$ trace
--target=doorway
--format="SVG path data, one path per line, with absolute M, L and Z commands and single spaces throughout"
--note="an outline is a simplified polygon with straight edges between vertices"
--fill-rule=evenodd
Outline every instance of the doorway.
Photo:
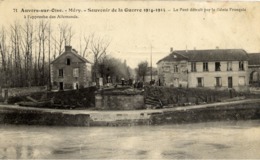
M 228 77 L 228 88 L 232 88 L 233 86 L 233 84 L 232 77 Z
M 59 90 L 63 90 L 64 89 L 63 86 L 63 82 L 59 82 Z
M 79 88 L 79 84 L 76 82 L 73 83 L 73 88 L 74 90 L 78 90 Z

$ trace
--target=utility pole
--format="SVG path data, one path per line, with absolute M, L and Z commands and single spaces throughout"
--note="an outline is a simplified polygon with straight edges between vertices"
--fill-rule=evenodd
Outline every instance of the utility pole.
M 151 82 L 152 80 L 152 48 L 153 46 L 151 44 L 151 48 L 150 59 L 150 64 L 151 68 L 150 72 L 151 76 Z

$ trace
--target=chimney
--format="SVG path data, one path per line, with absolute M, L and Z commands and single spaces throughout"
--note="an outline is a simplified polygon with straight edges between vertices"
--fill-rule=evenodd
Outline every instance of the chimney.
M 173 51 L 173 47 L 171 47 L 170 50 L 171 54 Z
M 65 52 L 68 52 L 72 51 L 72 46 L 65 46 Z

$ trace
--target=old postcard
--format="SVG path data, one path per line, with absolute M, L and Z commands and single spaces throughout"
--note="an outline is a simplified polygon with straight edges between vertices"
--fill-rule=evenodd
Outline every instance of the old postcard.
M 56 1 L 48 0 L 0 0 L 0 143 L 0 159 L 7 159 L 239 159 L 259 159 L 260 139 L 260 12 L 260 1 L 164 1 L 129 1 L 117 0 L 113 1 L 61 0 Z

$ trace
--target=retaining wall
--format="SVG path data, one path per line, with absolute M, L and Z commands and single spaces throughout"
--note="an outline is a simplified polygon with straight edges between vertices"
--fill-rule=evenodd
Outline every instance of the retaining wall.
M 144 101 L 144 97 L 141 91 L 126 90 L 122 90 L 115 89 L 111 90 L 103 90 L 96 92 L 95 97 L 95 108 L 99 110 L 129 110 L 144 109 L 145 107 Z
M 146 110 L 142 110 L 133 112 L 129 111 L 119 111 L 115 112 L 103 111 L 92 113 L 72 114 L 68 113 L 64 113 L 57 111 L 37 111 L 26 109 L 28 110 L 15 110 L 9 109 L 0 111 L 0 123 L 5 124 L 18 124 L 41 125 L 50 125 L 73 126 L 118 126 L 141 125 L 152 125 L 173 124 L 186 123 L 205 122 L 209 121 L 238 120 L 245 120 L 260 119 L 260 102 L 254 103 L 244 103 L 232 105 L 224 105 L 215 107 L 203 108 L 192 109 L 184 110 L 186 109 L 173 111 L 171 110 L 155 110 L 147 112 Z

